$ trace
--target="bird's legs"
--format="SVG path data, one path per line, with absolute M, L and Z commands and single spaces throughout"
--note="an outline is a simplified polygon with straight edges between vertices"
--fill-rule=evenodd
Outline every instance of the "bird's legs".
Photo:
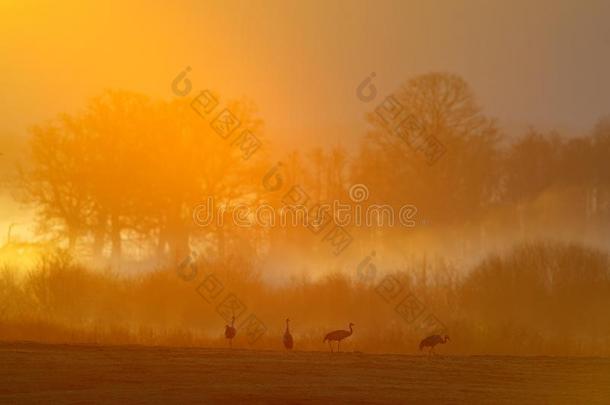
M 338 342 L 338 352 L 340 352 L 340 339 Z
M 333 350 L 332 345 L 330 339 L 329 341 L 329 345 L 331 352 L 332 354 L 333 352 Z

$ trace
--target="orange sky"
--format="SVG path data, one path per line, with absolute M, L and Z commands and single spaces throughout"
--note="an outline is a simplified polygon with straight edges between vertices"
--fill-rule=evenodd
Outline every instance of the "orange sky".
M 88 99 L 107 88 L 137 91 L 165 99 L 174 97 L 169 86 L 175 76 L 189 65 L 194 89 L 215 88 L 224 99 L 246 96 L 256 102 L 272 145 L 299 147 L 323 142 L 348 146 L 359 140 L 367 128 L 363 115 L 376 103 L 366 104 L 355 97 L 356 86 L 373 71 L 379 100 L 409 76 L 432 71 L 447 71 L 459 74 L 471 84 L 481 105 L 510 133 L 521 133 L 531 124 L 543 129 L 556 128 L 576 133 L 589 129 L 599 117 L 610 112 L 610 2 L 604 1 L 541 0 L 537 1 L 325 1 L 147 1 L 109 0 L 104 2 L 27 0 L 0 0 L 0 111 L 0 167 L 3 180 L 21 158 L 11 152 L 11 144 L 31 126 L 63 112 L 73 112 L 83 107 Z M 0 228 L 20 217 L 12 197 L 0 191 Z
M 109 1 L 101 2 L 0 0 L 0 73 L 2 120 L 0 127 L 2 134 L 21 134 L 30 125 L 64 111 L 72 111 L 83 106 L 87 98 L 108 87 L 134 90 L 165 98 L 173 97 L 169 85 L 174 76 L 188 64 L 193 68 L 192 78 L 195 88 L 216 87 L 223 97 L 247 96 L 257 103 L 270 136 L 292 141 L 340 138 L 344 142 L 357 138 L 363 125 L 362 113 L 371 107 L 355 98 L 355 86 L 373 70 L 377 73 L 376 83 L 382 96 L 410 75 L 436 70 L 458 73 L 471 83 L 483 107 L 509 129 L 523 128 L 529 124 L 581 130 L 586 129 L 610 109 L 610 32 L 610 3 L 602 1 L 413 1 L 379 2 L 347 1 Z

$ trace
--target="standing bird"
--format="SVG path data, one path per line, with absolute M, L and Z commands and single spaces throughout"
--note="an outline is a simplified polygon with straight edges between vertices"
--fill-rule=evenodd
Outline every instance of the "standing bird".
M 289 325 L 290 319 L 286 318 L 286 328 L 285 332 L 283 336 L 283 343 L 286 349 L 292 350 L 293 346 L 293 338 L 289 331 Z
M 236 335 L 236 330 L 234 326 L 235 318 L 233 315 L 231 325 L 225 325 L 225 338 L 229 340 L 229 344 L 232 349 L 232 340 Z
M 349 331 L 345 330 L 338 330 L 328 333 L 325 337 L 323 341 L 324 342 L 329 341 L 329 345 L 331 350 L 332 353 L 333 351 L 331 341 L 337 341 L 338 343 L 338 353 L 340 350 L 340 341 L 352 335 L 353 331 L 352 327 L 355 326 L 352 322 L 349 325 L 350 330 Z
M 435 354 L 434 351 L 434 347 L 438 344 L 444 344 L 449 340 L 449 336 L 445 335 L 443 338 L 441 335 L 431 335 L 420 342 L 419 348 L 420 352 L 425 347 L 429 347 L 428 355 L 429 354 Z

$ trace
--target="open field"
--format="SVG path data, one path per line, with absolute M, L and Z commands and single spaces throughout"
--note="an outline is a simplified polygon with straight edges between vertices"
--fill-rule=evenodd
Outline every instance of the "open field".
M 458 356 L 431 358 L 400 355 L 372 355 L 360 353 L 286 352 L 130 346 L 49 345 L 29 343 L 2 343 L 0 347 L 0 403 L 221 403 L 352 403 L 500 403 L 573 404 L 610 403 L 610 358 L 585 358 Z

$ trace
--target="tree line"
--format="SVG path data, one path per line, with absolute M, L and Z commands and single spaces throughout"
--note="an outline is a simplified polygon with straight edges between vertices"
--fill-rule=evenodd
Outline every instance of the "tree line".
M 259 258 L 286 241 L 299 242 L 305 230 L 252 227 L 246 229 L 232 226 L 230 221 L 201 227 L 193 223 L 192 210 L 198 203 L 211 196 L 229 218 L 237 205 L 256 206 L 264 202 L 279 207 L 289 185 L 301 185 L 314 201 L 339 200 L 353 204 L 348 194 L 351 184 L 364 183 L 371 194 L 365 204 L 387 204 L 397 209 L 406 203 L 414 204 L 433 232 L 467 224 L 484 228 L 489 222 L 523 231 L 534 223 L 544 227 L 593 227 L 599 236 L 607 234 L 610 194 L 610 119 L 601 119 L 589 133 L 579 136 L 562 136 L 555 132 L 543 133 L 533 128 L 518 138 L 507 137 L 495 120 L 484 115 L 469 85 L 459 76 L 445 73 L 431 73 L 411 78 L 391 95 L 413 122 L 405 124 L 404 115 L 380 115 L 379 107 L 368 113 L 369 130 L 352 149 L 339 146 L 313 148 L 307 151 L 285 150 L 280 155 L 283 190 L 271 193 L 262 181 L 277 164 L 268 151 L 271 140 L 265 136 L 263 123 L 252 103 L 244 99 L 226 103 L 244 127 L 257 134 L 263 147 L 247 161 L 233 145 L 221 138 L 204 118 L 194 112 L 188 100 L 161 101 L 128 91 L 108 91 L 90 101 L 82 111 L 59 115 L 56 119 L 31 128 L 29 158 L 21 168 L 16 188 L 20 200 L 36 209 L 38 233 L 78 251 L 119 262 L 126 250 L 133 254 L 173 262 L 184 258 L 195 241 L 205 248 L 205 255 L 222 259 L 233 253 Z M 424 137 L 434 137 L 445 150 L 432 164 L 399 134 L 414 130 Z M 406 237 L 419 231 L 384 225 L 374 234 L 383 242 L 399 234 Z M 354 230 L 360 237 L 372 238 L 371 230 Z

